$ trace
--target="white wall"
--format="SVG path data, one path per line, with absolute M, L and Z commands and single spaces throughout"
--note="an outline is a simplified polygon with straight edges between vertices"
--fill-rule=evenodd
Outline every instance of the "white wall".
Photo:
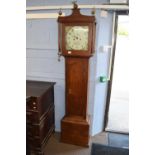
M 96 69 L 95 82 L 95 87 L 94 102 L 93 113 L 92 111 L 93 117 L 93 124 L 92 135 L 96 134 L 102 131 L 103 129 L 104 117 L 106 101 L 107 91 L 107 83 L 100 83 L 99 80 L 99 76 L 103 76 L 102 75 L 106 76 L 108 75 L 109 59 L 109 54 L 108 52 L 104 52 L 101 50 L 104 45 L 111 45 L 112 27 L 113 14 L 109 12 L 107 18 L 101 18 L 101 16 L 98 20 L 98 30 L 97 39 L 98 37 L 96 48 L 97 46 L 97 53 L 96 51 L 97 57 Z

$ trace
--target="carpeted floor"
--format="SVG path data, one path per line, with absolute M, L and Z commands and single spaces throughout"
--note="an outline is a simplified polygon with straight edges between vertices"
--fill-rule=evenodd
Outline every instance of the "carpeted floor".
M 49 140 L 45 148 L 45 152 L 44 150 L 45 155 L 90 155 L 91 153 L 91 144 L 93 143 L 106 145 L 114 147 L 123 148 L 129 148 L 129 135 L 124 134 L 112 133 L 103 132 L 99 134 L 94 136 L 95 137 L 91 137 L 90 142 L 90 146 L 89 148 L 72 145 L 64 143 L 62 143 L 58 140 L 60 140 L 60 134 L 58 133 L 53 134 Z
M 73 145 L 62 143 L 59 141 L 60 137 L 60 134 L 58 133 L 54 133 L 56 134 L 52 135 L 48 142 L 46 147 L 45 148 L 45 155 L 90 155 L 91 149 L 91 147 L 87 148 Z M 91 138 L 90 147 L 92 142 L 97 143 L 108 145 L 108 138 L 107 133 L 101 133 L 97 135 L 95 135 L 95 136 Z

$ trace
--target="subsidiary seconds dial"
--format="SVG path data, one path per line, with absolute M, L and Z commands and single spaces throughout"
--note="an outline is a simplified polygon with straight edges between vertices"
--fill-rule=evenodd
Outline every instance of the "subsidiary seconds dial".
M 66 50 L 81 50 L 85 51 L 88 50 L 88 26 L 66 26 L 65 28 L 65 32 L 66 46 Z

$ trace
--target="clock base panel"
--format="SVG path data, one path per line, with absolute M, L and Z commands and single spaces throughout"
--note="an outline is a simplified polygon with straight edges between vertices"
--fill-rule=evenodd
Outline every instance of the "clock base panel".
M 82 118 L 83 117 L 76 117 L 72 116 L 74 117 L 69 116 L 71 117 L 64 117 L 61 122 L 61 142 L 67 143 L 80 146 L 89 147 L 89 121 Z

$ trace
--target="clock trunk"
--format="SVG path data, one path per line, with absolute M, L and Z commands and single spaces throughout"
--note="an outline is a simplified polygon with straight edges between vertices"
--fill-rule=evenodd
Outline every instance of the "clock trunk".
M 85 58 L 67 57 L 65 61 L 66 61 L 66 115 L 73 116 L 71 115 L 79 116 L 85 119 L 86 118 L 87 104 L 87 96 L 88 78 L 88 73 L 89 59 Z
M 61 135 L 61 141 L 77 145 L 88 146 L 89 142 L 89 118 L 87 114 L 87 94 L 89 74 L 88 75 L 89 67 L 89 60 L 88 58 L 68 57 L 65 59 L 66 71 L 66 114 L 64 118 L 62 119 L 61 124 L 61 130 L 62 128 Z

